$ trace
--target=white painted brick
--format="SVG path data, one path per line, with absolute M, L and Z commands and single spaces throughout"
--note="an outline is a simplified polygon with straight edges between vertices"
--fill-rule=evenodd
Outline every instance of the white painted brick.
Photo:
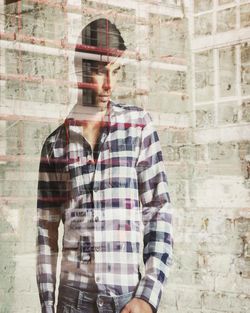
M 159 313 L 248 313 L 249 307 L 250 248 L 249 211 L 249 157 L 250 153 L 249 108 L 250 89 L 249 78 L 249 2 L 225 0 L 211 1 L 121 1 L 109 0 L 104 2 L 96 1 L 67 1 L 66 12 L 51 7 L 52 3 L 38 5 L 37 11 L 33 3 L 22 2 L 23 9 L 35 10 L 22 15 L 23 34 L 51 38 L 50 44 L 40 45 L 10 40 L 1 40 L 1 70 L 1 74 L 19 74 L 19 70 L 28 75 L 42 75 L 46 78 L 61 78 L 75 82 L 73 70 L 73 52 L 61 46 L 53 46 L 53 41 L 59 41 L 65 36 L 69 43 L 74 44 L 80 29 L 89 21 L 102 14 L 107 14 L 117 23 L 130 49 L 141 53 L 142 61 L 126 60 L 125 70 L 126 80 L 116 92 L 115 97 L 143 107 L 152 114 L 155 126 L 158 130 L 169 180 L 171 200 L 175 209 L 174 222 L 174 262 L 168 283 L 164 290 Z M 1 272 L 0 283 L 1 313 L 39 313 L 40 309 L 35 277 L 36 188 L 39 155 L 42 144 L 47 135 L 61 123 L 76 101 L 76 90 L 71 88 L 64 93 L 57 87 L 50 90 L 45 84 L 23 83 L 1 80 L 1 95 L 0 116 L 8 121 L 1 123 L 1 157 L 6 156 L 17 159 L 0 161 L 0 208 Z M 6 26 L 5 31 L 18 33 L 16 16 L 17 4 L 13 3 L 5 10 Z M 138 94 L 138 89 L 145 89 L 145 94 Z M 214 5 L 219 7 L 217 14 L 213 9 Z M 4 6 L 2 0 L 0 7 L 4 14 Z M 21 65 L 20 55 L 24 56 Z M 60 227 L 60 240 L 63 233 Z M 5 20 L 1 21 L 1 30 Z

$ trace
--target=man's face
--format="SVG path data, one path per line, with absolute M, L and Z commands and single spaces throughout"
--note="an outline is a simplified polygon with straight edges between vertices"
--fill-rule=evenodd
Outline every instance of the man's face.
M 94 92 L 95 98 L 95 105 L 101 108 L 106 108 L 107 104 L 110 99 L 111 94 L 116 84 L 121 66 L 116 60 L 115 62 L 105 63 L 99 62 L 93 69 L 92 67 L 91 79 L 92 77 L 92 82 L 95 86 Z

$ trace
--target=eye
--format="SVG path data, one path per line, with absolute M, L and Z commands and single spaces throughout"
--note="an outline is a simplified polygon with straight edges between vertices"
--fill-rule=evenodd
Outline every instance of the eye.
M 98 74 L 96 75 L 103 75 L 107 72 L 106 71 L 105 67 L 102 67 L 98 68 L 98 69 L 96 73 Z
M 106 67 L 104 65 L 100 64 L 99 64 L 95 66 L 94 66 L 92 70 L 95 75 L 104 75 L 106 72 Z
M 120 67 L 116 68 L 113 72 L 114 75 L 115 73 L 115 75 L 119 73 Z

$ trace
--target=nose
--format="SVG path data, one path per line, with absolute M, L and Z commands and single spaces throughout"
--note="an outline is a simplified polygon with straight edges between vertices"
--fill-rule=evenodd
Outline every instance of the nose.
M 102 86 L 103 90 L 108 91 L 111 89 L 110 82 L 110 72 L 111 71 L 107 70 L 104 77 L 103 84 Z

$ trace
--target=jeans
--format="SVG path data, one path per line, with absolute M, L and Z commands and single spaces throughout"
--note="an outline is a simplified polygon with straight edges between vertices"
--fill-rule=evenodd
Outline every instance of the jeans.
M 59 286 L 59 292 L 57 309 L 56 313 L 120 313 L 122 309 L 133 297 L 134 293 L 132 292 L 126 294 L 115 296 L 109 296 L 102 294 L 82 291 L 76 288 L 68 286 Z

